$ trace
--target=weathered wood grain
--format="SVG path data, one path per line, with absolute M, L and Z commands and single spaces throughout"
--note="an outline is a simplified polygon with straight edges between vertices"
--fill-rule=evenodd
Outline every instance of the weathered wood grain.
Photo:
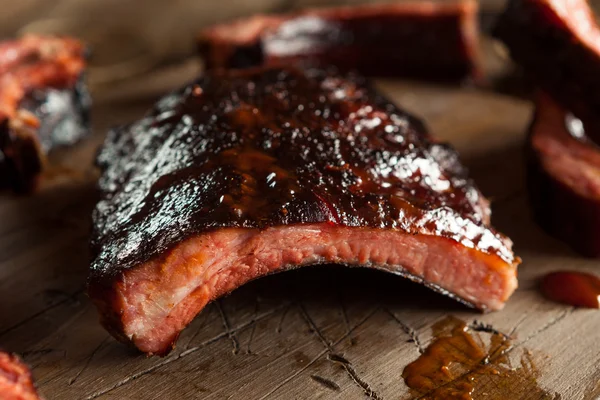
M 31 366 L 42 393 L 49 399 L 153 399 L 176 398 L 221 399 L 406 399 L 410 397 L 401 377 L 403 368 L 431 342 L 431 324 L 451 314 L 471 323 L 481 321 L 514 338 L 511 359 L 518 360 L 526 349 L 531 351 L 540 371 L 539 385 L 564 399 L 595 399 L 600 397 L 600 313 L 557 305 L 542 298 L 537 289 L 538 278 L 550 270 L 570 268 L 597 272 L 598 262 L 577 257 L 562 244 L 546 236 L 533 222 L 527 209 L 521 146 L 531 110 L 529 101 L 492 92 L 487 88 L 440 86 L 413 82 L 377 81 L 378 86 L 402 106 L 425 118 L 433 133 L 457 146 L 481 189 L 493 200 L 495 225 L 514 239 L 517 253 L 525 260 L 519 272 L 520 287 L 502 312 L 483 315 L 403 279 L 375 271 L 334 267 L 309 268 L 268 277 L 254 282 L 206 308 L 183 333 L 174 352 L 165 358 L 147 358 L 115 342 L 97 323 L 97 314 L 83 291 L 88 262 L 87 245 L 90 211 L 95 201 L 93 155 L 108 127 L 139 117 L 154 97 L 192 78 L 200 68 L 194 59 L 151 71 L 165 57 L 164 48 L 173 50 L 168 59 L 187 54 L 189 47 L 172 44 L 187 37 L 202 24 L 258 10 L 295 8 L 310 1 L 229 1 L 226 8 L 207 1 L 184 1 L 168 13 L 170 45 L 151 50 L 155 61 L 134 76 L 114 84 L 95 81 L 94 137 L 76 150 L 57 155 L 54 160 L 73 173 L 58 175 L 37 196 L 23 197 L 0 194 L 0 347 L 20 353 Z M 8 34 L 41 15 L 51 18 L 97 13 L 97 24 L 112 6 L 116 26 L 131 19 L 154 21 L 163 3 L 149 0 L 143 10 L 127 2 L 63 1 L 34 10 L 35 0 L 11 3 L 20 23 L 10 20 L 1 28 Z M 501 71 L 506 65 L 486 42 L 487 70 Z M 166 32 L 158 31 L 149 41 L 163 41 Z M 484 6 L 496 9 L 503 1 L 488 1 Z M 110 53 L 105 45 L 98 50 Z M 110 62 L 110 54 L 100 60 Z
M 503 312 L 481 315 L 417 286 L 379 272 L 330 267 L 291 272 L 252 283 L 206 309 L 183 334 L 176 351 L 165 359 L 145 358 L 116 343 L 98 326 L 96 313 L 81 290 L 86 272 L 88 219 L 95 192 L 90 184 L 56 184 L 33 198 L 18 199 L 3 195 L 0 210 L 4 222 L 1 244 L 6 253 L 0 264 L 3 309 L 0 336 L 2 346 L 20 353 L 31 364 L 41 390 L 51 399 L 92 398 L 162 398 L 175 394 L 184 398 L 362 398 L 369 392 L 373 398 L 400 398 L 407 394 L 400 372 L 431 341 L 430 325 L 450 313 L 468 321 L 479 320 L 515 337 L 515 352 L 524 347 L 536 351 L 542 373 L 540 381 L 547 389 L 575 399 L 593 392 L 598 378 L 600 316 L 592 311 L 575 310 L 545 301 L 536 290 L 536 277 L 552 269 L 569 267 L 593 270 L 597 262 L 576 258 L 563 246 L 548 238 L 531 222 L 524 198 L 520 146 L 531 108 L 527 102 L 473 89 L 442 88 L 414 83 L 379 82 L 393 99 L 425 117 L 434 132 L 458 145 L 483 190 L 495 199 L 495 223 L 515 239 L 518 251 L 526 261 L 520 271 L 520 287 Z M 98 108 L 98 125 L 120 120 L 113 107 Z M 122 118 L 139 115 L 144 105 L 119 105 Z M 349 366 L 335 360 L 337 355 L 349 360 Z M 98 126 L 99 135 L 107 126 Z

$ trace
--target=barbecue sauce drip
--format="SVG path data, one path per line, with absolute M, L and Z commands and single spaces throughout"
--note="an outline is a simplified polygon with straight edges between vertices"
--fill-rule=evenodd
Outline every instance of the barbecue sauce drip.
M 480 398 L 501 400 L 512 399 L 553 399 L 554 396 L 544 391 L 537 386 L 536 380 L 537 372 L 530 352 L 524 352 L 519 366 L 514 369 L 506 353 L 511 349 L 511 341 L 505 336 L 492 330 L 489 342 L 480 334 L 467 326 L 465 322 L 453 317 L 447 317 L 434 325 L 432 328 L 434 339 L 419 358 L 405 367 L 402 375 L 407 386 L 412 389 L 411 395 L 422 400 L 476 400 Z
M 593 308 L 597 309 L 600 308 L 600 278 L 595 275 L 587 273 L 574 271 L 558 271 L 547 274 L 542 280 L 541 285 L 541 290 L 546 297 L 557 302 L 563 303 L 578 307 Z

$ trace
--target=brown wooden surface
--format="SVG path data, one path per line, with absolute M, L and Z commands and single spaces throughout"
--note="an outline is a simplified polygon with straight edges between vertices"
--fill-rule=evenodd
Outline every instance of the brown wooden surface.
M 431 324 L 450 314 L 469 322 L 480 320 L 515 338 L 509 354 L 517 364 L 524 349 L 531 351 L 540 374 L 539 385 L 562 399 L 600 399 L 600 312 L 562 306 L 545 300 L 537 290 L 538 277 L 551 270 L 569 268 L 598 272 L 599 262 L 582 259 L 540 231 L 531 220 L 524 192 L 522 142 L 531 111 L 529 102 L 483 89 L 435 86 L 429 84 L 378 80 L 378 85 L 401 105 L 426 119 L 434 134 L 455 144 L 483 192 L 493 199 L 494 224 L 515 240 L 517 253 L 525 260 L 519 271 L 519 288 L 502 312 L 481 315 L 403 279 L 375 271 L 329 267 L 309 268 L 261 279 L 208 306 L 183 333 L 174 352 L 164 358 L 147 358 L 114 341 L 98 324 L 96 312 L 83 292 L 88 263 L 87 245 L 90 213 L 95 200 L 94 172 L 90 165 L 94 153 L 108 127 L 140 116 L 154 96 L 193 77 L 199 68 L 196 60 L 188 60 L 109 84 L 91 75 L 96 101 L 94 112 L 94 137 L 75 150 L 54 156 L 60 170 L 71 170 L 67 176 L 58 173 L 42 192 L 32 197 L 17 197 L 6 193 L 0 195 L 0 347 L 20 353 L 33 370 L 39 388 L 47 399 L 362 399 L 370 390 L 379 399 L 410 399 L 400 374 L 431 340 Z M 250 10 L 243 1 L 229 2 L 237 14 L 268 6 L 255 2 Z M 485 47 L 490 69 L 498 70 L 498 60 L 492 62 L 492 46 Z M 30 18 L 26 1 L 10 3 Z M 352 363 L 345 369 L 330 356 L 341 355 Z M 198 2 L 200 8 L 210 10 L 207 2 Z

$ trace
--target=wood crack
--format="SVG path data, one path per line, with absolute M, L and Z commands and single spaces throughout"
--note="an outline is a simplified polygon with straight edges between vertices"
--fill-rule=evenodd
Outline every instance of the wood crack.
M 300 369 L 289 376 L 285 379 L 278 385 L 267 393 L 257 400 L 264 400 L 269 397 L 278 390 L 286 384 L 292 380 L 310 367 L 318 360 L 327 353 L 328 349 L 324 349 L 326 350 L 321 351 L 318 355 L 311 360 L 304 366 Z
M 70 379 L 68 385 L 70 386 L 74 384 L 85 370 L 87 369 L 90 364 L 90 363 L 99 350 L 103 347 L 107 340 L 108 340 L 109 336 L 107 335 L 98 345 L 87 358 L 85 363 L 84 365 L 73 378 Z
M 185 350 L 178 354 L 166 358 L 162 361 L 146 369 L 131 375 L 119 381 L 107 388 L 95 392 L 85 398 L 85 400 L 92 400 L 119 388 L 166 365 L 183 358 L 203 348 L 204 347 L 228 336 L 228 332 L 225 331 L 218 335 L 201 343 L 201 344 Z M 284 304 L 262 314 L 255 319 L 242 324 L 232 329 L 231 332 L 238 332 L 258 322 L 275 314 L 285 308 L 288 304 Z
M 333 351 L 331 344 L 325 337 L 312 318 L 308 313 L 303 303 L 299 303 L 299 308 L 303 317 L 309 326 L 311 330 L 318 338 L 329 350 Z
M 184 347 L 187 350 L 198 335 L 204 327 L 206 324 L 208 320 L 208 318 L 204 318 L 204 319 L 200 325 L 196 330 L 187 343 Z M 208 309 L 208 307 L 213 306 L 211 302 L 203 311 L 203 313 L 207 313 Z
M 222 321 L 227 335 L 232 343 L 233 349 L 233 354 L 238 354 L 240 348 L 239 341 L 234 331 L 231 329 L 229 319 L 226 314 L 220 300 L 216 300 L 215 304 L 221 316 Z
M 277 333 L 281 333 L 284 320 L 291 308 L 295 305 L 294 302 L 291 302 L 284 310 L 282 314 L 277 327 L 276 330 Z
M 535 337 L 549 329 L 561 321 L 576 310 L 577 307 L 571 307 L 566 310 L 558 316 L 551 320 L 542 327 L 537 330 L 530 335 L 526 338 L 513 346 L 513 347 L 509 348 L 507 352 L 511 350 L 524 344 Z
M 322 357 L 330 351 L 326 348 L 316 356 L 303 367 L 286 378 L 278 385 L 267 393 L 257 400 L 265 400 L 286 384 L 292 380 L 306 370 Z M 332 347 L 334 347 L 350 336 L 352 333 L 366 322 L 374 315 L 375 315 L 379 308 L 375 308 L 370 312 L 360 321 L 348 332 L 343 335 L 337 340 L 333 343 Z
M 359 376 L 353 365 L 349 361 L 338 355 L 335 352 L 334 346 L 327 340 L 308 313 L 302 303 L 300 305 L 301 314 L 312 330 L 326 348 L 326 351 L 330 356 L 336 356 L 345 362 L 341 362 L 333 360 L 334 362 L 338 362 L 346 371 L 350 377 L 364 392 L 370 398 L 377 400 L 381 400 L 383 399 L 371 386 L 368 382 Z M 349 335 L 350 331 L 346 334 Z
M 84 289 L 80 289 L 67 297 L 55 303 L 50 305 L 13 325 L 1 331 L 0 332 L 0 337 L 20 327 L 44 314 L 66 303 L 73 302 L 74 304 L 77 300 L 76 298 L 84 292 Z
M 251 330 L 247 344 L 245 353 L 247 354 L 251 354 L 252 353 L 251 348 L 251 344 L 254 338 L 257 325 L 258 324 L 253 324 Z M 259 309 L 258 292 L 256 292 L 255 297 L 255 306 L 253 316 L 253 321 L 259 313 Z
M 385 310 L 392 318 L 395 321 L 400 325 L 402 329 L 409 337 L 411 342 L 413 342 L 417 348 L 418 352 L 422 354 L 424 353 L 424 349 L 419 338 L 418 332 L 400 319 L 397 315 L 387 308 L 383 310 Z
M 519 319 L 511 329 L 508 334 L 511 338 L 512 337 L 518 328 L 527 318 L 530 315 L 529 310 L 525 312 L 524 313 L 520 319 L 519 317 Z
M 340 309 L 340 313 L 345 327 L 346 327 L 346 332 L 350 332 L 350 322 L 348 317 L 344 300 L 340 292 L 338 286 L 337 291 L 337 300 L 339 304 Z

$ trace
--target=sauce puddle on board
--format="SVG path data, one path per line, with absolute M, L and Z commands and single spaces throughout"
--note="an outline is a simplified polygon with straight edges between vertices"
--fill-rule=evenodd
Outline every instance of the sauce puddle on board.
M 587 273 L 574 271 L 558 271 L 547 274 L 541 281 L 541 289 L 543 294 L 548 298 L 557 302 L 563 303 L 578 307 L 595 308 L 600 308 L 600 278 L 595 275 Z
M 479 399 L 502 400 L 518 400 L 557 399 L 561 398 L 540 389 L 537 383 L 537 371 L 531 353 L 524 351 L 519 365 L 513 366 L 506 353 L 511 347 L 510 339 L 488 327 L 476 328 L 469 328 L 465 322 L 453 317 L 448 317 L 432 326 L 434 339 L 419 358 L 404 368 L 403 375 L 406 385 L 410 388 L 414 399 L 429 400 L 475 400 Z M 491 332 L 484 335 L 477 331 Z

